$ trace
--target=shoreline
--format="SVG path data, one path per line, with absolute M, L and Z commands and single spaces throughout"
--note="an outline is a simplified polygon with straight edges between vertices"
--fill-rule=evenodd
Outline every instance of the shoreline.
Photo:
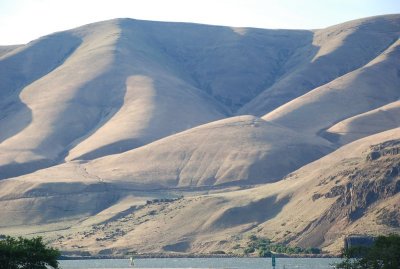
M 101 259 L 128 259 L 133 256 L 136 259 L 175 258 L 255 258 L 253 259 L 260 258 L 271 258 L 269 257 L 247 256 L 242 255 L 226 254 L 187 254 L 165 253 L 142 253 L 144 254 L 124 255 L 93 255 L 88 256 L 70 255 L 61 255 L 59 260 L 78 260 Z M 323 254 L 319 254 L 311 255 L 309 254 L 301 255 L 276 254 L 275 255 L 276 258 L 339 258 L 339 255 Z

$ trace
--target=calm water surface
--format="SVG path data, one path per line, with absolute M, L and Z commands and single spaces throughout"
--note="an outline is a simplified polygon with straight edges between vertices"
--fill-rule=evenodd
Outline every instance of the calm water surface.
M 156 258 L 152 259 L 135 259 L 135 268 L 204 268 L 249 269 L 272 269 L 271 259 L 265 258 Z M 339 261 L 339 259 L 325 258 L 276 258 L 276 269 L 328 269 L 335 268 L 330 265 Z M 130 268 L 128 259 L 100 259 L 96 260 L 67 260 L 59 261 L 62 269 L 115 268 Z

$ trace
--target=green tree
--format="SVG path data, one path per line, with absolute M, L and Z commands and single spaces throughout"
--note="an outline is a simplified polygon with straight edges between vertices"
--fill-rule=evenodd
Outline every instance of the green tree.
M 248 254 L 253 253 L 255 252 L 255 248 L 253 247 L 248 247 L 244 249 L 244 254 Z
M 0 243 L 0 268 L 3 269 L 17 269 L 18 267 L 17 261 L 21 255 L 21 251 L 17 244 L 17 240 L 15 238 L 7 237 L 6 238 L 1 240 Z
M 259 258 L 260 257 L 271 257 L 271 251 L 268 249 L 264 248 L 260 248 L 258 251 Z
M 393 234 L 388 236 L 381 236 L 376 239 L 374 243 L 371 247 L 354 247 L 344 250 L 342 254 L 344 259 L 343 261 L 336 265 L 336 268 L 345 269 L 400 269 L 400 235 L 395 235 Z
M 312 247 L 310 247 L 306 249 L 305 252 L 305 253 L 310 254 L 320 254 L 321 252 L 322 251 L 318 248 Z
M 256 241 L 258 239 L 256 235 L 253 234 L 249 236 L 249 240 L 254 241 Z
M 41 237 L 36 237 L 31 239 L 21 238 L 23 237 L 15 238 L 7 236 L 4 240 L 0 240 L 0 269 L 44 269 L 51 267 L 56 269 L 59 268 L 57 259 L 60 255 L 60 252 L 56 249 L 47 247 L 44 243 Z

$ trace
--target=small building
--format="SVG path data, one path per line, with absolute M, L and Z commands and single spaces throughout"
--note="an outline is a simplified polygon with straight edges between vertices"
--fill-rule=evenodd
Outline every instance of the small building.
M 373 244 L 376 238 L 372 236 L 366 235 L 351 235 L 344 238 L 344 249 L 346 250 L 352 247 L 371 247 Z

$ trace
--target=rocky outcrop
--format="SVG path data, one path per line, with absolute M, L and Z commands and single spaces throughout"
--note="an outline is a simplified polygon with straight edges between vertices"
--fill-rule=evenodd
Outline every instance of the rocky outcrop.
M 364 160 L 360 159 L 357 164 L 350 169 L 343 170 L 335 176 L 321 181 L 321 185 L 327 184 L 333 180 L 338 183 L 325 193 L 317 193 L 312 196 L 313 201 L 323 198 L 336 198 L 336 200 L 322 216 L 310 224 L 303 232 L 306 236 L 297 235 L 303 238 L 299 241 L 299 245 L 319 244 L 325 241 L 324 235 L 331 229 L 337 229 L 338 225 L 350 225 L 365 215 L 366 211 L 378 203 L 394 196 L 400 192 L 400 140 L 392 140 L 380 144 L 372 145 Z M 378 217 L 378 223 L 394 227 L 399 227 L 399 213 L 396 211 L 389 211 L 383 208 Z

